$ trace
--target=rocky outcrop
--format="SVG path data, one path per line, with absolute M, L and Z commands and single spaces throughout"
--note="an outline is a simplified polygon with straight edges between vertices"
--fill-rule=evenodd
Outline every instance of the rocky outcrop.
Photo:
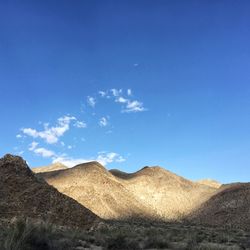
M 78 202 L 67 196 L 59 192 L 53 187 L 48 184 L 42 179 L 34 175 L 24 160 L 20 157 L 7 154 L 7 155 L 0 159 L 0 219 L 9 219 L 21 216 L 36 219 L 46 220 L 52 223 L 64 226 L 83 227 L 90 226 L 99 221 L 98 216 L 93 213 L 88 209 L 79 204 Z

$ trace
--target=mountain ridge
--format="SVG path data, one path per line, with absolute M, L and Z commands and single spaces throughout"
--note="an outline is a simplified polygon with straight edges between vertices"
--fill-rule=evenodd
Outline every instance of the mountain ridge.
M 100 221 L 99 217 L 73 199 L 59 192 L 53 187 L 49 185 L 42 179 L 35 175 L 21 157 L 8 154 L 0 159 L 0 219 L 10 219 L 14 217 L 23 217 L 23 216 L 52 222 L 52 223 L 64 226 L 82 227 L 91 226 Z

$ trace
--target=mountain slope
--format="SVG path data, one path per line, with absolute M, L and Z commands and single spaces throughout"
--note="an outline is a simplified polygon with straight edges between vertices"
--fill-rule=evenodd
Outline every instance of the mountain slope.
M 222 184 L 215 180 L 209 179 L 201 179 L 203 180 L 198 180 L 197 183 L 209 186 L 215 188 L 220 188 Z
M 245 229 L 250 230 L 250 183 L 237 183 L 235 184 L 227 185 L 223 185 L 212 197 L 205 202 L 195 211 L 191 215 L 191 219 L 193 222 L 215 226 L 221 226 L 236 227 Z
M 26 163 L 21 157 L 9 155 L 6 155 L 0 159 L 0 219 L 10 219 L 17 216 L 23 216 L 38 219 L 47 220 L 58 225 L 82 227 L 91 225 L 100 220 L 97 216 L 74 200 L 60 193 L 54 188 L 46 183 L 44 180 L 37 178 L 29 168 Z
M 57 162 L 59 163 L 55 163 L 48 166 L 44 166 L 40 167 L 32 168 L 32 170 L 34 173 L 47 172 L 58 170 L 67 169 L 67 168 L 64 164 Z
M 110 170 L 111 173 L 119 179 L 121 183 L 137 197 L 142 203 L 151 205 L 158 213 L 162 217 L 166 219 L 179 219 L 186 215 L 195 208 L 211 196 L 217 189 L 192 182 L 160 167 L 156 166 L 157 167 L 145 167 L 135 173 L 129 174 L 116 170 Z
M 197 207 L 217 190 L 207 186 L 192 182 L 176 175 L 160 167 L 146 167 L 135 173 L 129 174 L 116 170 L 107 171 L 102 165 L 97 162 L 91 162 L 82 164 L 70 169 L 56 171 L 39 174 L 50 184 L 57 188 L 61 192 L 75 199 L 82 204 L 101 217 L 107 219 L 122 219 L 128 217 L 146 217 L 150 218 L 155 217 L 161 219 L 179 219 L 190 212 L 193 209 Z
M 97 162 L 90 162 L 88 163 L 81 164 L 69 169 L 37 174 L 43 177 L 47 182 L 57 188 L 61 192 L 73 198 L 104 219 L 124 219 L 132 217 L 152 217 L 157 213 L 150 206 L 146 206 L 138 200 L 136 196 L 132 193 L 115 177 L 106 170 L 102 165 Z

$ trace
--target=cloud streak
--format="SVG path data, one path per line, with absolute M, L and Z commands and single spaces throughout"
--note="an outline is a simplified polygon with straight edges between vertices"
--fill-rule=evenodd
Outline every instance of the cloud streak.
M 108 125 L 108 121 L 107 118 L 103 117 L 99 120 L 99 126 L 102 127 L 106 127 Z
M 100 151 L 96 157 L 86 158 L 73 158 L 66 156 L 62 156 L 54 157 L 52 163 L 60 162 L 68 167 L 72 167 L 82 163 L 84 163 L 92 161 L 97 161 L 103 165 L 105 166 L 113 162 L 118 162 L 116 163 L 124 162 L 126 159 L 122 156 L 119 154 L 114 152 L 110 152 L 102 151 L 101 153 Z
M 56 126 L 49 127 L 49 124 L 47 123 L 44 124 L 44 130 L 40 131 L 37 130 L 32 128 L 25 128 L 21 129 L 22 133 L 29 136 L 33 138 L 38 138 L 43 139 L 46 143 L 50 144 L 54 144 L 58 142 L 60 137 L 62 137 L 65 133 L 67 131 L 70 129 L 70 122 L 75 121 L 74 127 L 75 126 L 79 128 L 85 128 L 86 124 L 83 122 L 77 121 L 77 120 L 74 116 L 70 116 L 66 115 L 65 116 L 58 118 Z
M 127 89 L 127 98 L 123 96 L 122 97 L 123 92 L 121 88 L 120 90 L 114 89 L 109 90 L 112 92 L 114 99 L 115 97 L 115 102 L 118 103 L 122 104 L 122 108 L 121 112 L 124 113 L 133 113 L 146 111 L 146 109 L 144 106 L 143 102 L 141 102 L 137 100 L 133 100 L 130 98 L 132 94 L 132 90 L 131 89 Z
M 57 157 L 56 156 L 56 154 L 52 151 L 42 147 L 38 147 L 38 143 L 36 142 L 32 142 L 30 145 L 29 150 L 35 153 L 36 155 L 41 156 L 45 158 Z
M 87 104 L 93 108 L 95 107 L 96 103 L 96 99 L 94 97 L 88 96 L 87 99 Z

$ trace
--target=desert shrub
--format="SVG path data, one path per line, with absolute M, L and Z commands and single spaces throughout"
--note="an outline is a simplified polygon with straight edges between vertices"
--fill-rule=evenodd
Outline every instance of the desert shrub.
M 106 239 L 106 245 L 107 249 L 114 250 L 136 250 L 140 249 L 139 245 L 137 244 L 139 243 L 134 240 L 130 239 L 130 240 L 123 235 L 122 234 L 118 234 L 118 235 L 112 238 Z
M 52 246 L 50 238 L 51 231 L 51 227 L 44 223 L 34 224 L 30 222 L 26 219 L 18 219 L 8 228 L 6 237 L 5 238 L 3 244 L 3 249 L 6 250 L 51 250 Z
M 192 233 L 191 235 L 191 232 L 188 236 L 187 241 L 186 250 L 192 250 L 197 249 L 199 245 L 197 239 L 197 235 L 196 233 Z

